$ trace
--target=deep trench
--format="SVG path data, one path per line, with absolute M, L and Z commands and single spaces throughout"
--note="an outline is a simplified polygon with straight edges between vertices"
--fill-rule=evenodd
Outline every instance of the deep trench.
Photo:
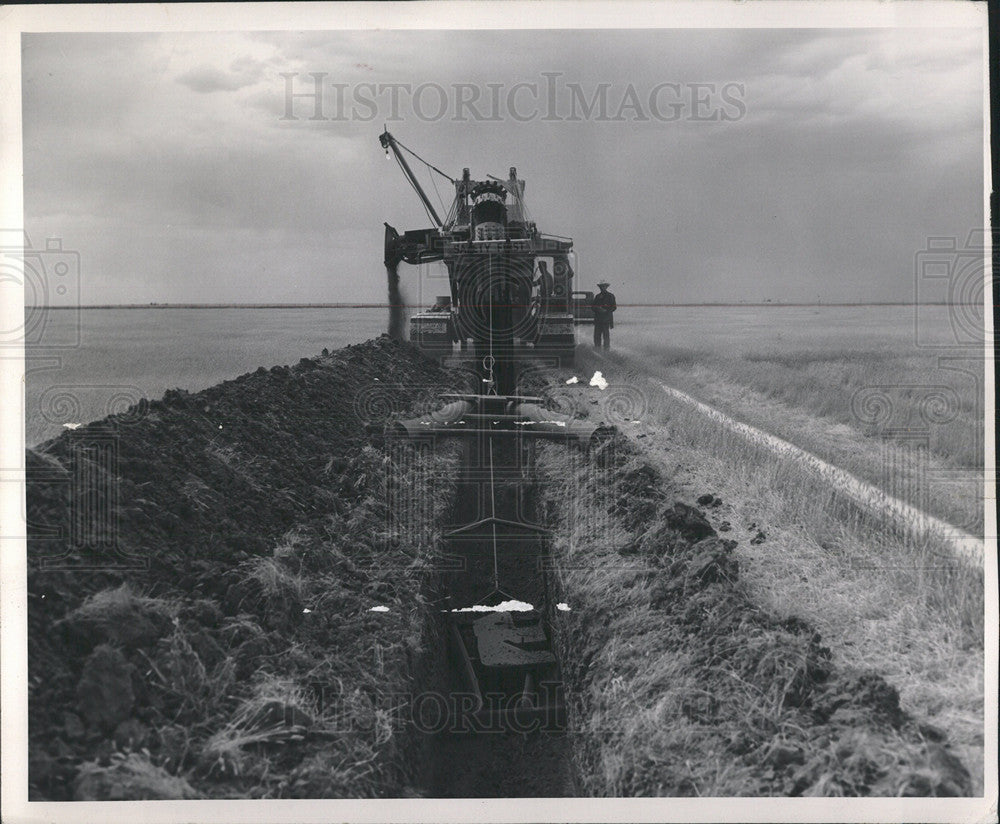
M 564 720 L 551 715 L 514 729 L 503 723 L 477 724 L 462 713 L 467 687 L 460 662 L 448 640 L 449 609 L 514 599 L 531 603 L 543 614 L 549 634 L 554 633 L 551 585 L 543 563 L 549 552 L 549 539 L 531 530 L 508 527 L 497 531 L 495 542 L 491 526 L 445 540 L 445 554 L 437 578 L 439 597 L 431 635 L 437 640 L 423 669 L 427 675 L 423 687 L 443 692 L 449 712 L 446 721 L 434 706 L 429 717 L 415 724 L 420 741 L 422 792 L 430 797 L 555 797 L 575 795 L 570 740 L 563 728 Z M 463 445 L 459 483 L 447 530 L 456 529 L 492 515 L 517 523 L 535 524 L 533 457 L 536 443 L 516 437 L 471 436 Z M 414 706 L 414 717 L 424 714 Z

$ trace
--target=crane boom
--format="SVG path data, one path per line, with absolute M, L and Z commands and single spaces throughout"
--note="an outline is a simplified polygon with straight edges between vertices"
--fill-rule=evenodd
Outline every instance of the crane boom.
M 442 228 L 443 223 L 400 150 L 395 138 L 387 130 L 379 137 L 382 147 L 387 151 L 391 150 L 409 182 L 414 189 L 438 229 Z

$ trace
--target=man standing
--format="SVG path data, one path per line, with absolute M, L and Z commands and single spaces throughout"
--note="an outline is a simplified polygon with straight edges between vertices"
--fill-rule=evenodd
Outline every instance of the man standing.
M 597 284 L 600 290 L 599 294 L 594 297 L 591 304 L 594 315 L 594 349 L 603 347 L 607 351 L 610 347 L 610 338 L 609 331 L 613 326 L 613 313 L 617 309 L 615 295 L 608 290 L 609 282 L 603 281 Z
M 540 287 L 540 293 L 542 298 L 547 298 L 552 295 L 553 287 L 553 279 L 547 268 L 546 261 L 539 260 L 537 263 L 539 274 L 534 280 L 532 284 Z

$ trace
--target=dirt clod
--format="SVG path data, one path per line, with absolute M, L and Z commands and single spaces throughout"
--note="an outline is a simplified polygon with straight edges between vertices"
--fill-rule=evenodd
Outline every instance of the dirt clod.
M 119 800 L 178 800 L 199 798 L 200 794 L 195 791 L 186 780 L 172 775 L 161 767 L 152 764 L 146 755 L 139 753 L 131 753 L 126 756 L 114 757 L 108 765 L 91 762 L 82 766 L 74 786 L 74 799 L 78 801 Z
M 804 764 L 805 758 L 803 750 L 797 747 L 778 745 L 771 749 L 763 761 L 767 765 L 779 770 L 783 769 L 791 765 L 800 764 Z
M 149 730 L 147 726 L 135 718 L 131 718 L 122 722 L 115 728 L 112 738 L 117 748 L 122 751 L 138 750 L 145 746 L 149 738 Z
M 704 515 L 697 509 L 681 502 L 675 502 L 671 508 L 665 512 L 664 520 L 667 525 L 681 534 L 687 541 L 696 542 L 716 534 L 715 530 Z
M 685 575 L 687 579 L 702 585 L 726 580 L 735 581 L 738 577 L 738 563 L 732 552 L 735 543 L 714 537 L 710 537 L 701 540 L 691 548 L 690 558 L 686 563 Z
M 127 648 L 142 646 L 154 641 L 169 629 L 173 610 L 168 603 L 135 595 L 126 583 L 114 590 L 104 590 L 89 597 L 81 606 L 69 613 L 61 622 L 70 638 L 91 647 L 104 639 Z
M 119 650 L 107 644 L 101 644 L 93 651 L 84 664 L 83 671 L 77 686 L 78 708 L 85 721 L 103 731 L 109 732 L 129 716 L 134 700 L 134 695 L 131 681 L 132 667 Z
M 70 712 L 63 712 L 63 722 L 62 726 L 64 734 L 68 740 L 78 740 L 84 737 L 86 730 L 83 723 L 77 714 Z

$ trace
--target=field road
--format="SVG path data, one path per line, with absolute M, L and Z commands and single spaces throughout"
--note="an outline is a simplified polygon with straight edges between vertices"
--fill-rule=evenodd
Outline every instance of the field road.
M 969 534 L 890 495 L 866 482 L 783 439 L 736 420 L 681 391 L 661 383 L 660 388 L 670 396 L 691 406 L 703 415 L 716 421 L 755 444 L 763 446 L 773 453 L 807 467 L 819 475 L 835 490 L 857 504 L 894 524 L 920 534 L 931 534 L 947 543 L 959 558 L 978 566 L 983 564 L 984 541 Z
M 648 376 L 648 385 L 664 393 L 667 397 L 684 405 L 742 437 L 752 444 L 808 470 L 838 494 L 890 525 L 903 529 L 913 535 L 931 537 L 943 543 L 959 560 L 980 568 L 984 560 L 984 540 L 921 510 L 891 495 L 874 485 L 777 436 L 740 421 L 684 392 L 664 383 L 651 374 L 646 360 L 637 352 L 632 352 L 626 347 L 616 347 L 617 351 L 604 355 L 585 350 L 582 366 L 594 364 L 598 369 L 608 358 L 616 366 L 628 365 L 629 370 Z M 613 381 L 613 374 L 606 374 L 606 378 Z

